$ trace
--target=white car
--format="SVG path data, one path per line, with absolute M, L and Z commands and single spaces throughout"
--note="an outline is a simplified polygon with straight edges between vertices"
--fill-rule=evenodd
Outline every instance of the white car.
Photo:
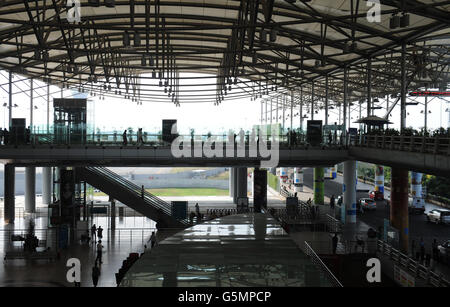
M 430 222 L 434 222 L 437 224 L 441 223 L 444 224 L 450 224 L 450 210 L 440 209 L 433 209 L 427 213 L 427 221 Z

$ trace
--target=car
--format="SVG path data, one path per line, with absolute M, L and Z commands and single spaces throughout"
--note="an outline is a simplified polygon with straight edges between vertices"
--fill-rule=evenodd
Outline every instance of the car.
M 382 192 L 378 191 L 375 191 L 373 190 L 369 192 L 369 198 L 370 198 L 376 201 L 377 200 L 384 200 L 384 194 Z
M 438 249 L 441 255 L 444 256 L 450 256 L 450 240 L 447 240 L 447 241 L 440 245 L 438 245 Z
M 437 224 L 441 223 L 444 224 L 450 224 L 450 210 L 440 209 L 433 209 L 427 213 L 427 221 L 430 222 L 434 222 Z
M 376 208 L 376 203 L 373 199 L 369 198 L 361 198 L 359 201 L 360 206 L 365 210 L 375 210 Z

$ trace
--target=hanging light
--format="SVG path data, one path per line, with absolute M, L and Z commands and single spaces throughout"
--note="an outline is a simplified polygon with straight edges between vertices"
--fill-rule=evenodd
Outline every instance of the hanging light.
M 154 66 L 154 60 L 152 56 L 150 56 L 149 63 L 150 66 Z
M 401 17 L 400 18 L 400 27 L 408 27 L 410 23 L 410 16 L 409 14 L 403 13 Z
M 267 40 L 267 33 L 263 28 L 260 32 L 260 41 L 261 43 L 265 43 Z
M 127 31 L 123 34 L 123 46 L 126 47 L 130 46 L 130 37 Z
M 146 66 L 146 60 L 145 56 L 142 56 L 141 59 L 141 66 Z
M 277 38 L 277 35 L 278 31 L 274 28 L 273 27 L 270 33 L 270 42 L 275 42 Z
M 393 14 L 390 19 L 390 25 L 389 23 L 390 29 L 395 29 L 399 27 L 400 25 L 400 16 L 398 16 L 395 14 Z
M 137 47 L 141 45 L 141 40 L 140 36 L 138 32 L 135 32 L 134 37 L 134 46 Z

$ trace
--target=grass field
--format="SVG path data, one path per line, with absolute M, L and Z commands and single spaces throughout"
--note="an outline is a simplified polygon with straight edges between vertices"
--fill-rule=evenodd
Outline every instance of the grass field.
M 156 196 L 225 196 L 229 195 L 229 191 L 220 189 L 210 188 L 168 188 L 166 189 L 147 189 L 148 192 Z M 104 192 L 97 192 L 93 194 L 96 196 L 105 196 Z

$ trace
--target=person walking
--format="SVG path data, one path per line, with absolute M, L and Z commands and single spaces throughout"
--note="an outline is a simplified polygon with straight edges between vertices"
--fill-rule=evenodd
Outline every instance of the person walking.
M 337 233 L 335 233 L 332 239 L 332 244 L 333 254 L 336 254 L 337 247 L 339 239 L 338 238 Z
M 125 129 L 122 136 L 123 138 L 123 145 L 126 146 L 128 142 L 127 137 L 127 132 Z
M 138 145 L 142 145 L 144 144 L 143 135 L 142 128 L 138 128 L 137 137 L 138 140 L 137 141 Z
M 100 241 L 102 239 L 102 235 L 103 229 L 100 225 L 97 230 L 97 234 Z
M 98 260 L 100 265 L 101 263 L 102 265 L 102 255 L 103 245 L 101 244 L 102 242 L 100 239 L 97 244 L 97 256 L 95 260 L 95 263 L 96 265 Z
M 95 263 L 94 267 L 92 269 L 92 279 L 94 287 L 97 287 L 98 281 L 100 274 L 100 270 L 96 263 Z
M 156 235 L 154 231 L 153 231 L 150 238 L 151 246 L 152 250 L 153 248 L 156 244 Z
M 334 209 L 335 205 L 335 197 L 333 194 L 330 199 L 330 208 L 333 209 Z
M 95 242 L 97 241 L 97 229 L 95 224 L 93 224 L 91 228 L 91 233 L 92 241 Z
M 195 208 L 195 210 L 197 217 L 200 215 L 200 212 L 198 203 L 196 203 Z
M 331 145 L 332 143 L 332 136 L 331 129 L 328 134 L 328 144 Z

